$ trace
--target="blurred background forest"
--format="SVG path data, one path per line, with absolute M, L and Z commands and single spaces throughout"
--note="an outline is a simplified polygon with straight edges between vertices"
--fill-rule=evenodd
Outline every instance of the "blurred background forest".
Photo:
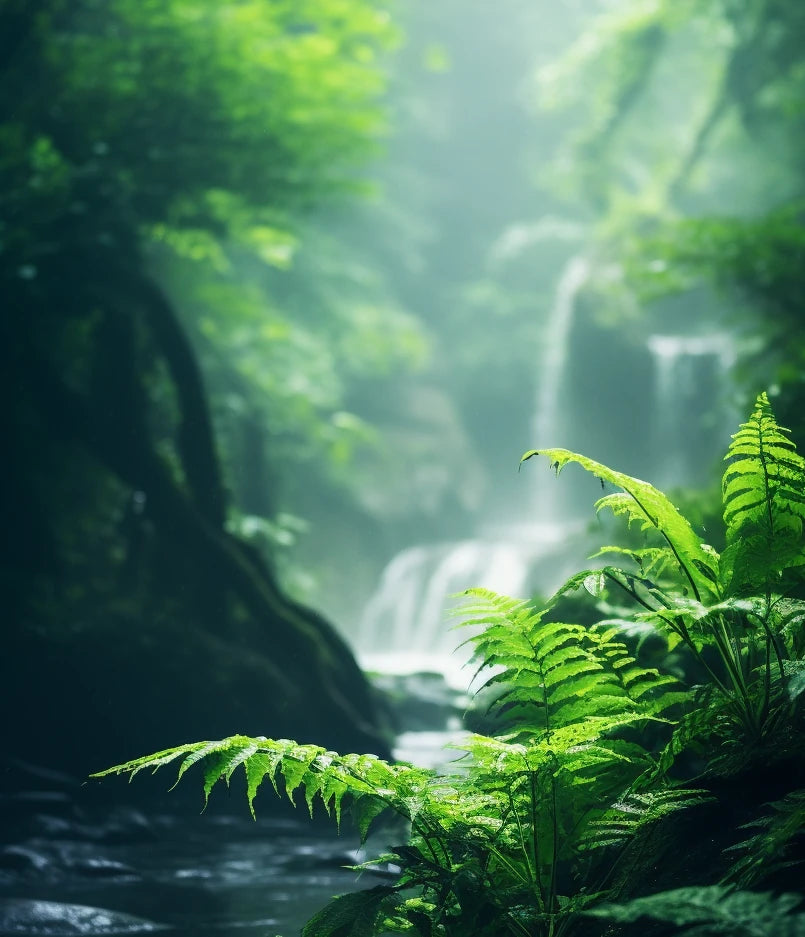
M 729 437 L 758 390 L 770 390 L 779 420 L 805 445 L 805 7 L 800 0 L 409 0 L 160 0 L 3 0 L 0 4 L 0 356 L 4 397 L 4 650 L 0 670 L 9 752 L 83 773 L 160 746 L 240 731 L 386 753 L 391 740 L 354 655 L 433 649 L 449 593 L 480 583 L 512 591 L 549 588 L 558 572 L 557 546 L 592 515 L 595 484 L 560 500 L 549 473 L 517 463 L 526 448 L 561 444 L 680 492 L 718 546 L 714 490 Z

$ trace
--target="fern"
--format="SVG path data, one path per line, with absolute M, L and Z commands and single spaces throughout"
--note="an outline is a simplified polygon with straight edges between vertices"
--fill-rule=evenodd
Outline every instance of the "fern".
M 315 745 L 303 745 L 291 740 L 275 740 L 237 735 L 220 741 L 193 743 L 135 759 L 91 775 L 98 778 L 114 774 L 128 774 L 131 778 L 144 769 L 155 771 L 183 756 L 175 783 L 179 782 L 190 767 L 198 764 L 203 772 L 204 805 L 216 783 L 222 781 L 228 785 L 235 770 L 242 766 L 245 774 L 249 809 L 254 817 L 254 801 L 261 784 L 267 779 L 279 795 L 281 780 L 287 797 L 294 803 L 294 793 L 301 790 L 311 816 L 317 801 L 340 823 L 342 805 L 347 799 L 355 816 L 362 840 L 366 838 L 371 822 L 387 808 L 410 820 L 412 816 L 411 804 L 427 796 L 427 787 L 434 777 L 434 772 L 404 764 L 392 765 L 372 755 L 338 754 Z
M 659 544 L 633 550 L 605 546 L 598 555 L 609 553 L 629 559 L 635 568 L 610 566 L 576 575 L 563 587 L 566 591 L 582 584 L 601 598 L 611 589 L 620 589 L 635 605 L 632 621 L 666 634 L 670 648 L 682 642 L 710 677 L 711 692 L 707 695 L 709 727 L 732 725 L 754 743 L 763 740 L 802 694 L 805 683 L 798 661 L 804 650 L 802 603 L 785 598 L 784 588 L 801 578 L 805 557 L 802 522 L 805 517 L 805 463 L 782 428 L 777 425 L 766 395 L 761 393 L 750 418 L 735 435 L 726 455 L 727 466 L 722 483 L 727 545 L 721 557 L 699 538 L 671 502 L 651 485 L 580 455 L 560 449 L 531 450 L 522 459 L 545 454 L 557 473 L 572 462 L 621 489 L 598 500 L 597 510 L 607 507 L 660 539 Z
M 707 791 L 676 788 L 655 790 L 642 793 L 631 792 L 613 804 L 591 823 L 584 838 L 580 843 L 580 848 L 591 849 L 628 844 L 633 839 L 680 810 L 699 805 L 713 799 Z
M 792 912 L 802 901 L 800 896 L 788 894 L 774 896 L 770 894 L 731 890 L 723 886 L 706 886 L 676 889 L 635 899 L 622 904 L 611 904 L 588 910 L 584 914 L 624 922 L 632 922 L 646 916 L 682 927 L 678 934 L 682 937 L 714 937 L 721 935 L 732 937 L 801 937 L 805 931 L 805 914 Z
M 682 698 L 681 692 L 668 692 L 668 687 L 678 687 L 676 678 L 639 666 L 624 643 L 616 639 L 616 628 L 594 629 L 574 624 L 543 620 L 546 612 L 533 610 L 529 605 L 483 589 L 473 589 L 464 594 L 473 601 L 458 611 L 466 617 L 462 625 L 484 628 L 465 642 L 473 644 L 479 671 L 494 669 L 482 688 L 498 685 L 504 687 L 490 706 L 522 735 L 547 739 L 555 748 L 560 731 L 570 726 L 611 719 L 621 725 L 655 718 Z M 579 574 L 574 580 L 585 582 L 599 573 Z M 615 725 L 606 725 L 597 734 L 610 731 Z M 571 587 L 566 584 L 557 595 Z
M 620 489 L 596 502 L 642 530 L 644 546 L 602 548 L 611 564 L 577 572 L 541 607 L 480 588 L 468 591 L 460 627 L 468 627 L 481 690 L 498 731 L 493 735 L 471 734 L 457 746 L 466 754 L 454 773 L 445 775 L 363 754 L 341 754 L 290 740 L 242 736 L 178 746 L 99 772 L 96 777 L 176 766 L 176 784 L 193 770 L 200 773 L 205 807 L 215 786 L 242 774 L 252 816 L 256 797 L 265 787 L 314 813 L 317 803 L 341 826 L 343 813 L 351 815 L 363 842 L 379 817 L 393 812 L 408 823 L 407 839 L 382 857 L 401 869 L 397 881 L 334 900 L 308 923 L 303 937 L 364 937 L 384 933 L 447 937 L 558 936 L 573 930 L 584 913 L 630 922 L 645 914 L 684 928 L 686 934 L 789 935 L 803 932 L 803 914 L 793 914 L 794 899 L 731 890 L 727 885 L 680 889 L 601 908 L 639 875 L 647 846 L 658 826 L 707 798 L 706 792 L 668 785 L 684 751 L 697 754 L 706 773 L 732 771 L 751 756 L 779 755 L 796 745 L 795 719 L 805 697 L 805 601 L 785 594 L 805 568 L 802 537 L 805 514 L 805 467 L 762 394 L 749 421 L 732 438 L 723 485 L 727 546 L 721 557 L 700 539 L 668 498 L 649 484 L 563 449 L 535 450 L 523 456 L 546 455 L 557 473 L 573 462 Z M 801 833 L 805 811 L 802 792 L 794 792 L 749 826 L 752 836 L 732 849 L 739 855 L 729 874 L 731 884 L 754 884 L 791 860 L 786 851 Z M 647 634 L 662 634 L 669 650 L 682 645 L 702 669 L 702 686 L 686 688 L 677 677 L 642 664 L 628 642 Z M 608 615 L 592 627 L 559 620 L 561 603 L 583 589 Z
M 629 522 L 636 521 L 643 530 L 653 530 L 660 534 L 695 598 L 701 601 L 718 595 L 718 557 L 695 533 L 689 523 L 665 495 L 649 483 L 614 470 L 582 455 L 563 449 L 530 450 L 522 456 L 521 463 L 537 455 L 547 456 L 558 475 L 569 463 L 576 463 L 602 480 L 618 487 L 623 490 L 603 497 L 596 503 L 596 511 L 607 507 L 617 515 L 626 517 Z
M 753 413 L 734 436 L 725 458 L 728 464 L 722 480 L 723 502 L 727 544 L 722 557 L 722 582 L 732 595 L 750 589 L 762 589 L 793 567 L 800 567 L 805 561 L 805 544 L 803 540 L 803 522 L 805 518 L 805 461 L 796 451 L 787 430 L 777 424 L 766 394 L 762 392 L 757 399 Z
M 726 880 L 741 887 L 753 886 L 781 869 L 795 864 L 789 857 L 790 848 L 795 840 L 805 835 L 805 790 L 799 790 L 791 793 L 781 800 L 770 804 L 772 812 L 744 825 L 743 829 L 756 829 L 760 831 L 729 850 L 743 854 L 730 868 Z

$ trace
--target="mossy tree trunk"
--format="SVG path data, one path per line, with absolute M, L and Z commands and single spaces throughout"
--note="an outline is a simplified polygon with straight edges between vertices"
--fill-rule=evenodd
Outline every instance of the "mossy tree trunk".
M 66 345 L 80 345 L 86 361 L 69 360 L 46 346 L 47 326 L 55 310 L 19 305 L 6 325 L 6 365 L 26 388 L 27 403 L 50 444 L 40 453 L 47 461 L 52 451 L 79 448 L 115 483 L 124 501 L 136 494 L 140 513 L 137 524 L 119 527 L 117 538 L 127 557 L 143 547 L 133 541 L 147 524 L 145 593 L 126 592 L 118 580 L 81 585 L 98 604 L 94 617 L 129 621 L 117 634 L 111 627 L 63 629 L 53 644 L 63 664 L 51 667 L 42 660 L 53 637 L 35 603 L 22 603 L 32 628 L 18 630 L 20 656 L 5 675 L 7 691 L 23 693 L 26 680 L 47 681 L 47 694 L 70 696 L 69 719 L 82 722 L 86 744 L 78 753 L 78 766 L 100 767 L 107 759 L 137 755 L 129 746 L 141 741 L 148 747 L 183 742 L 194 732 L 209 736 L 244 731 L 274 735 L 287 734 L 341 748 L 358 748 L 388 754 L 371 690 L 345 642 L 321 615 L 287 598 L 264 556 L 226 530 L 226 495 L 202 378 L 193 350 L 167 298 L 139 267 L 103 258 L 103 277 L 96 276 L 100 258 L 73 253 L 44 274 L 53 279 L 61 275 L 70 291 Z M 58 486 L 58 465 L 16 467 L 47 486 Z M 14 740 L 22 746 L 46 727 L 23 723 Z M 48 755 L 70 759 L 71 745 L 55 746 Z M 38 704 L 27 711 L 32 718 L 48 718 Z M 23 458 L 32 452 L 12 442 L 12 451 Z M 114 562 L 94 576 L 114 576 Z M 103 518 L 84 517 L 90 532 Z M 98 509 L 87 491 L 86 511 Z M 50 516 L 50 526 L 57 532 L 61 518 Z M 149 739 L 143 727 L 152 727 L 159 737 Z M 99 686 L 104 706 L 94 704 Z M 58 541 L 59 532 L 42 539 Z

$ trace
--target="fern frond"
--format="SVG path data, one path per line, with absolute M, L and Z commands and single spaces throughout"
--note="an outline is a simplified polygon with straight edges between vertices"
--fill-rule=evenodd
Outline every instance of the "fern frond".
M 711 710 L 711 699 L 715 694 L 711 692 L 700 693 L 697 706 L 684 714 L 676 725 L 668 742 L 660 754 L 655 770 L 648 776 L 647 781 L 667 775 L 680 755 L 691 749 L 698 750 L 717 734 L 719 725 Z
M 96 778 L 118 773 L 133 775 L 146 768 L 154 770 L 184 755 L 175 784 L 179 782 L 190 768 L 198 764 L 203 772 L 203 789 L 205 806 L 215 784 L 222 780 L 228 784 L 234 772 L 242 765 L 246 779 L 246 795 L 250 811 L 254 817 L 254 800 L 263 781 L 268 777 L 276 794 L 280 793 L 279 780 L 293 804 L 295 791 L 301 790 L 311 814 L 317 798 L 340 825 L 342 804 L 347 796 L 361 835 L 365 839 L 372 821 L 388 808 L 411 820 L 409 805 L 416 797 L 424 798 L 435 777 L 435 772 L 402 764 L 392 765 L 372 755 L 353 754 L 339 755 L 318 746 L 301 744 L 287 739 L 274 740 L 237 735 L 219 741 L 193 743 L 139 758 L 91 775 Z
M 805 914 L 790 913 L 803 901 L 800 895 L 785 894 L 777 896 L 771 894 L 732 890 L 723 886 L 702 886 L 675 889 L 639 898 L 620 904 L 607 904 L 581 912 L 587 915 L 625 922 L 633 922 L 644 916 L 671 923 L 684 929 L 678 933 L 692 937 L 707 937 L 728 934 L 732 937 L 801 937 L 805 930 Z
M 626 556 L 633 561 L 640 576 L 651 577 L 658 580 L 667 572 L 678 573 L 678 565 L 673 552 L 669 547 L 658 546 L 639 548 L 632 548 L 613 545 L 602 546 L 590 559 L 610 555 Z
M 657 531 L 665 540 L 673 554 L 679 570 L 695 597 L 701 600 L 718 594 L 718 564 L 716 554 L 695 533 L 689 523 L 665 495 L 649 483 L 617 471 L 584 456 L 565 449 L 530 450 L 522 456 L 521 463 L 537 455 L 545 455 L 558 474 L 568 464 L 575 463 L 600 478 L 622 489 L 622 493 L 606 495 L 596 503 L 596 509 L 610 508 L 618 515 L 625 515 L 629 521 L 637 521 L 643 529 Z
M 632 724 L 641 719 L 655 719 L 681 699 L 669 690 L 678 684 L 675 678 L 638 665 L 625 644 L 615 639 L 616 628 L 590 628 L 571 623 L 542 620 L 543 613 L 488 590 L 474 589 L 465 594 L 471 602 L 463 610 L 471 624 L 485 622 L 485 631 L 468 638 L 480 660 L 479 671 L 489 667 L 495 669 L 481 689 L 499 685 L 501 690 L 489 707 L 524 740 L 549 737 L 555 746 L 560 730 L 581 725 L 593 727 L 598 719 L 625 720 L 620 725 Z M 589 738 L 579 736 L 574 744 L 593 741 L 597 736 L 595 731 Z M 614 725 L 600 728 L 600 733 L 611 731 Z M 579 735 L 576 727 L 571 734 Z
M 183 755 L 189 755 L 199 750 L 206 749 L 219 743 L 205 741 L 201 741 L 171 748 L 149 755 L 140 757 L 121 764 L 90 775 L 92 777 L 102 777 L 114 774 L 128 774 L 131 781 L 141 770 L 149 769 L 154 773 L 161 767 L 175 760 Z
M 803 522 L 805 518 L 805 460 L 796 451 L 786 429 L 778 425 L 766 394 L 758 395 L 753 413 L 734 435 L 725 457 L 727 464 L 722 481 L 723 506 L 727 545 L 723 553 L 722 584 L 732 594 L 754 587 L 764 587 L 787 570 L 805 564 L 805 545 L 803 541 Z
M 681 810 L 707 802 L 713 799 L 705 790 L 671 789 L 632 793 L 615 803 L 598 818 L 591 821 L 579 845 L 581 850 L 590 850 L 623 843 L 636 837 L 638 833 Z
M 756 884 L 780 869 L 792 864 L 787 859 L 787 851 L 795 839 L 805 835 L 805 790 L 796 790 L 780 800 L 769 804 L 771 812 L 744 825 L 742 829 L 759 829 L 757 834 L 727 850 L 744 854 L 729 870 L 726 880 L 744 888 Z
M 394 886 L 380 885 L 370 889 L 364 889 L 342 895 L 333 899 L 310 919 L 302 930 L 302 937 L 373 937 L 378 933 L 377 922 L 392 911 L 401 901 Z

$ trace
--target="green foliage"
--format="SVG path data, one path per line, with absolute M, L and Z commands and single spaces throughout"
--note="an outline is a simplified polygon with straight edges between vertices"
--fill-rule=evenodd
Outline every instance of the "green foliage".
M 454 772 L 441 774 L 364 755 L 344 755 L 292 741 L 239 736 L 181 746 L 121 764 L 95 775 L 130 774 L 179 761 L 177 782 L 196 764 L 201 768 L 205 804 L 214 786 L 244 767 L 249 808 L 266 778 L 276 793 L 306 803 L 311 815 L 317 802 L 341 825 L 342 809 L 350 812 L 363 841 L 379 816 L 391 812 L 407 822 L 409 838 L 381 858 L 401 868 L 396 882 L 336 899 L 309 922 L 304 937 L 359 937 L 386 932 L 448 937 L 514 935 L 545 937 L 584 932 L 587 914 L 627 922 L 646 915 L 684 927 L 689 935 L 801 933 L 802 916 L 790 913 L 799 899 L 734 891 L 725 885 L 676 889 L 623 902 L 659 860 L 660 843 L 683 810 L 714 802 L 706 786 L 687 787 L 670 779 L 680 755 L 694 748 L 707 764 L 700 781 L 756 763 L 757 757 L 802 756 L 796 733 L 802 685 L 801 603 L 778 591 L 801 575 L 802 463 L 762 394 L 748 422 L 740 427 L 727 454 L 723 488 L 727 546 L 722 556 L 700 539 L 669 499 L 649 484 L 564 449 L 530 451 L 523 458 L 545 454 L 558 472 L 572 462 L 622 490 L 597 502 L 641 529 L 646 547 L 603 549 L 634 566 L 609 566 L 577 572 L 541 607 L 482 589 L 469 590 L 460 627 L 470 628 L 480 686 L 497 730 L 491 735 L 471 734 L 454 746 L 467 753 Z M 757 833 L 727 851 L 739 853 L 724 879 L 747 886 L 775 873 L 803 827 L 803 791 L 795 791 L 772 806 L 773 814 L 749 824 Z M 702 669 L 704 681 L 694 689 L 656 668 L 641 665 L 626 636 L 636 628 L 649 628 L 685 649 Z M 562 599 L 581 588 L 599 601 L 613 590 L 633 603 L 618 617 L 587 626 L 551 620 Z M 751 546 L 754 536 L 764 538 L 765 551 Z
M 730 848 L 741 856 L 732 864 L 727 877 L 729 881 L 743 888 L 750 887 L 762 881 L 781 869 L 800 864 L 802 860 L 789 860 L 788 855 L 796 840 L 805 836 L 805 789 L 792 792 L 780 801 L 767 805 L 772 810 L 747 824 L 742 828 L 759 831 L 748 839 Z
M 617 728 L 650 719 L 684 699 L 684 694 L 667 690 L 678 683 L 673 677 L 639 666 L 624 643 L 615 639 L 616 628 L 594 628 L 542 619 L 552 606 L 537 612 L 525 603 L 478 588 L 467 593 L 475 600 L 460 611 L 467 617 L 463 624 L 484 629 L 469 639 L 483 668 L 494 668 L 494 672 L 478 690 L 497 685 L 504 687 L 489 707 L 510 729 L 511 739 L 539 739 L 554 756 L 560 753 L 577 755 L 584 751 L 576 746 L 601 739 L 597 753 L 603 756 L 607 747 L 618 748 L 611 740 L 603 740 L 606 733 Z
M 708 886 L 676 889 L 636 899 L 620 905 L 608 905 L 586 912 L 592 915 L 624 922 L 636 921 L 643 917 L 669 922 L 683 928 L 677 932 L 681 937 L 707 937 L 727 934 L 734 937 L 797 937 L 805 931 L 805 914 L 792 912 L 802 901 L 801 896 L 788 894 L 774 896 L 769 893 L 734 891 L 722 886 Z
M 246 737 L 238 735 L 220 741 L 191 743 L 130 761 L 92 776 L 127 773 L 132 778 L 145 768 L 154 771 L 181 758 L 175 783 L 179 782 L 187 770 L 197 763 L 202 767 L 205 806 L 214 786 L 219 780 L 228 785 L 235 770 L 242 765 L 246 777 L 248 806 L 254 815 L 253 803 L 261 784 L 268 779 L 277 795 L 283 791 L 292 802 L 297 791 L 302 793 L 311 815 L 317 801 L 340 823 L 343 801 L 347 798 L 364 839 L 372 822 L 385 809 L 390 808 L 408 819 L 412 819 L 412 807 L 422 795 L 433 772 L 404 765 L 392 765 L 372 755 L 339 755 L 314 745 L 302 745 L 293 741 Z
M 724 519 L 726 528 L 727 545 L 722 554 L 722 577 L 729 592 L 736 595 L 744 590 L 753 591 L 774 583 L 805 562 L 805 541 L 803 537 L 803 520 L 805 516 L 805 460 L 798 454 L 785 429 L 777 425 L 766 393 L 760 395 L 753 414 L 734 436 L 726 457 L 728 464 L 723 480 Z
M 613 588 L 627 595 L 635 605 L 634 620 L 652 626 L 673 645 L 683 643 L 712 678 L 699 700 L 712 708 L 709 719 L 697 720 L 711 730 L 717 725 L 739 726 L 744 736 L 758 741 L 771 731 L 782 712 L 791 704 L 786 688 L 798 682 L 800 648 L 792 640 L 786 623 L 802 614 L 801 602 L 787 597 L 784 591 L 802 580 L 804 464 L 786 433 L 776 422 L 766 394 L 760 394 L 751 417 L 736 433 L 725 457 L 727 465 L 722 484 L 727 544 L 721 555 L 701 540 L 668 499 L 650 484 L 613 471 L 585 457 L 562 450 L 534 450 L 522 458 L 545 455 L 558 472 L 571 461 L 622 490 L 599 499 L 596 509 L 608 508 L 660 542 L 636 549 L 606 547 L 600 552 L 631 556 L 633 567 L 608 566 L 573 578 L 565 589 L 583 584 L 600 596 Z M 679 746 L 682 736 L 689 740 L 696 716 L 683 722 L 671 747 Z M 713 667 L 712 653 L 720 663 Z
M 373 443 L 372 430 L 350 411 L 349 392 L 358 377 L 405 372 L 425 355 L 423 332 L 390 296 L 381 279 L 338 235 L 325 237 L 312 211 L 353 199 L 367 188 L 359 178 L 386 134 L 384 105 L 388 59 L 400 36 L 384 4 L 373 0 L 305 0 L 301 2 L 170 0 L 158 5 L 131 0 L 46 0 L 28 5 L 12 0 L 0 9 L 6 79 L 0 93 L 0 279 L 9 309 L 2 341 L 10 347 L 36 346 L 36 336 L 48 334 L 48 361 L 81 388 L 95 356 L 114 357 L 97 324 L 108 313 L 136 319 L 141 357 L 153 356 L 163 336 L 151 334 L 119 272 L 154 280 L 168 292 L 205 373 L 220 441 L 238 467 L 224 466 L 240 509 L 266 517 L 283 508 L 300 514 L 297 492 L 283 504 L 265 503 L 276 465 L 304 464 L 332 485 L 351 491 L 348 466 L 355 452 Z M 147 359 L 140 368 L 153 411 L 147 423 L 163 453 L 176 461 L 182 431 L 166 373 Z M 119 412 L 120 420 L 135 422 L 135 414 Z
M 596 509 L 610 508 L 616 516 L 624 516 L 629 523 L 636 520 L 643 531 L 655 530 L 662 538 L 665 545 L 652 555 L 650 562 L 662 570 L 667 566 L 677 566 L 697 601 L 717 595 L 714 590 L 717 579 L 713 551 L 695 534 L 687 520 L 682 516 L 666 496 L 648 483 L 613 470 L 584 456 L 561 449 L 530 450 L 523 457 L 520 464 L 536 455 L 547 456 L 558 474 L 568 463 L 576 463 L 603 481 L 618 486 L 623 492 L 603 496 L 596 504 Z

